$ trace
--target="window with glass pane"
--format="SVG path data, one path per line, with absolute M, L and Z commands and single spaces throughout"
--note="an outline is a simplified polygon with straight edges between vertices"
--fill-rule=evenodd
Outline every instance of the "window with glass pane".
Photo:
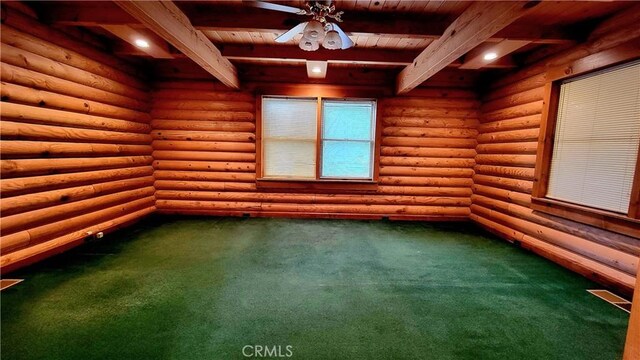
M 268 178 L 285 178 L 316 179 L 317 99 L 263 97 L 262 104 L 262 133 L 263 155 L 263 177 Z
M 335 100 L 324 100 L 322 104 L 323 121 L 322 126 L 322 146 L 321 178 L 358 179 L 372 179 L 373 173 L 373 158 L 375 134 L 375 101 Z
M 572 203 L 625 214 L 628 212 L 640 140 L 640 62 L 635 62 L 564 82 L 560 85 L 559 105 L 547 193 L 547 197 Z

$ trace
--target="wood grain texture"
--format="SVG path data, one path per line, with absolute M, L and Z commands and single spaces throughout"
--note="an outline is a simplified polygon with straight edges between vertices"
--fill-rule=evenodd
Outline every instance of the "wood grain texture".
M 598 36 L 585 43 L 545 58 L 513 73 L 492 81 L 488 85 L 489 90 L 483 95 L 477 141 L 475 170 L 471 211 L 471 219 L 490 230 L 511 241 L 518 241 L 525 247 L 562 265 L 629 295 L 634 286 L 640 246 L 640 239 L 627 235 L 635 233 L 629 230 L 624 234 L 583 224 L 560 217 L 532 210 L 532 193 L 534 185 L 545 180 L 533 172 L 537 162 L 541 162 L 539 139 L 541 146 L 548 146 L 552 138 L 552 131 L 541 132 L 540 128 L 554 104 L 543 104 L 544 94 L 554 90 L 547 85 L 549 66 L 566 66 L 582 59 L 599 59 L 600 55 L 610 57 L 610 49 L 620 47 L 621 39 L 629 40 L 629 30 L 622 27 L 608 27 L 609 32 L 594 31 Z M 636 46 L 637 40 L 630 40 L 630 47 Z
M 636 281 L 631 313 L 629 321 L 628 329 L 623 357 L 623 360 L 640 360 L 640 292 L 640 267 L 638 267 L 638 272 L 636 276 Z
M 440 88 L 422 89 L 421 96 L 379 99 L 381 133 L 378 187 L 356 188 L 337 184 L 327 187 L 294 184 L 286 188 L 273 184 L 257 183 L 255 173 L 258 159 L 256 143 L 255 98 L 249 93 L 238 91 L 224 91 L 190 80 L 160 82 L 154 92 L 152 112 L 154 172 L 158 210 L 164 213 L 226 215 L 333 217 L 378 219 L 384 217 L 439 220 L 463 219 L 469 211 L 478 121 L 479 101 L 463 90 Z M 243 114 L 234 119 L 231 114 Z M 450 93 L 459 96 L 452 99 Z
M 536 3 L 514 2 L 493 2 L 491 3 L 475 3 L 470 6 L 447 28 L 442 36 L 428 45 L 426 49 L 416 57 L 412 64 L 403 69 L 397 78 L 396 92 L 400 94 L 407 92 L 418 86 L 457 59 L 485 41 L 523 15 Z
M 2 273 L 7 272 L 82 243 L 92 233 L 111 231 L 155 211 L 149 110 L 149 94 L 142 80 L 127 72 L 130 68 L 120 60 L 76 41 L 65 38 L 58 32 L 13 11 L 3 14 L 2 35 L 2 103 L 0 110 L 1 199 L 0 244 Z
M 239 83 L 237 73 L 234 65 L 230 63 L 201 31 L 194 28 L 186 15 L 171 1 L 149 1 L 145 2 L 127 1 L 116 1 L 115 3 L 147 27 L 179 50 L 223 83 L 232 88 L 239 88 Z

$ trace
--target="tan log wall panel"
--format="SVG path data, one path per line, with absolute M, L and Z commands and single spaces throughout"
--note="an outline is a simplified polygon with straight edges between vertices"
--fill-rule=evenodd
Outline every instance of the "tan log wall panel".
M 3 9 L 3 22 L 1 26 L 1 74 L 0 173 L 1 177 L 0 266 L 6 272 L 81 243 L 91 233 L 106 232 L 132 222 L 155 210 L 149 107 L 151 94 L 144 80 L 138 78 L 135 67 L 66 34 L 43 25 L 11 8 Z
M 629 293 L 633 287 L 640 253 L 640 240 L 586 225 L 532 211 L 530 207 L 543 98 L 543 90 L 546 80 L 546 69 L 550 66 L 559 66 L 616 46 L 637 37 L 637 33 L 626 31 L 623 25 L 613 31 L 592 39 L 588 42 L 539 61 L 525 68 L 494 81 L 484 95 L 481 110 L 474 181 L 471 211 L 471 219 L 488 229 L 512 241 L 518 241 L 525 247 L 586 276 Z
M 155 185 L 158 211 L 165 213 L 270 216 L 423 219 L 443 220 L 468 218 L 470 201 L 477 132 L 479 103 L 472 92 L 464 90 L 431 89 L 426 97 L 380 99 L 382 135 L 380 143 L 379 186 L 376 192 L 365 194 L 344 189 L 327 192 L 266 191 L 256 186 L 256 141 L 255 96 L 247 92 L 232 92 L 208 82 L 183 79 L 156 83 L 151 110 Z

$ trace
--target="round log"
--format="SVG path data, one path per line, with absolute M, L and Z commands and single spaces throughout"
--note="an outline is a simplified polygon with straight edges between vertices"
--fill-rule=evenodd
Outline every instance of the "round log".
M 511 107 L 524 104 L 543 100 L 544 91 L 544 87 L 537 87 L 524 91 L 512 94 L 490 101 L 483 103 L 481 109 L 484 112 L 489 112 L 497 110 Z
M 155 200 L 153 196 L 133 200 L 104 209 L 43 225 L 38 227 L 25 230 L 0 237 L 0 250 L 5 254 L 23 247 L 29 246 L 53 239 L 100 222 L 101 220 L 119 217 L 140 209 L 152 206 Z
M 485 144 L 479 144 L 476 149 L 478 154 L 536 154 L 537 150 L 538 144 L 537 142 L 517 142 L 513 143 L 507 143 Z
M 408 117 L 402 117 L 384 116 L 382 121 L 385 126 L 407 127 L 430 128 L 450 128 L 473 129 L 477 127 L 480 122 L 476 119 L 464 119 L 444 118 L 440 119 L 436 118 Z
M 159 160 L 179 160 L 202 161 L 219 161 L 242 162 L 255 162 L 255 154 L 251 153 L 216 152 L 202 151 L 185 151 L 157 150 L 153 152 L 153 158 Z
M 466 149 L 444 148 L 434 148 L 412 147 L 403 147 L 381 146 L 381 155 L 386 156 L 395 156 L 418 157 L 429 157 L 452 158 L 464 158 L 473 159 L 476 155 L 475 149 Z
M 196 100 L 192 99 L 184 100 L 159 99 L 153 103 L 154 109 L 183 110 L 215 111 L 237 111 L 241 112 L 245 111 L 250 112 L 254 112 L 254 102 L 238 101 L 227 101 L 219 100 L 215 101 L 205 100 Z
M 254 121 L 254 112 L 209 111 L 187 110 L 163 109 L 153 109 L 150 116 L 154 119 L 165 119 L 186 120 L 209 121 L 231 121 L 250 122 Z
M 67 127 L 93 129 L 148 134 L 151 130 L 150 125 L 137 122 L 83 114 L 18 104 L 4 102 L 0 108 L 0 114 L 3 119 L 29 123 L 64 126 Z
M 0 160 L 1 175 L 3 178 L 22 177 L 38 175 L 46 175 L 58 173 L 86 171 L 148 165 L 152 163 L 153 160 L 151 156 L 131 156 L 129 157 L 80 158 L 63 158 L 41 159 L 28 159 Z
M 439 138 L 418 138 L 396 137 L 391 137 L 387 136 L 382 138 L 382 144 L 386 146 L 393 146 L 410 147 L 414 146 L 423 147 L 452 148 L 475 148 L 476 144 L 476 139 Z
M 463 178 L 468 178 L 473 176 L 474 170 L 470 168 L 454 168 L 432 167 L 419 167 L 397 166 L 380 166 L 379 173 L 383 176 L 408 176 L 431 177 L 440 177 Z
M 95 47 L 72 39 L 66 34 L 32 19 L 21 17 L 14 11 L 3 16 L 3 30 L 1 36 L 2 42 L 42 56 L 52 60 L 72 66 L 80 69 L 84 69 L 93 73 L 145 91 L 148 90 L 148 86 L 140 79 L 134 78 L 140 73 L 139 69 L 110 54 L 106 54 L 95 49 Z
M 380 166 L 402 166 L 425 167 L 461 168 L 472 168 L 475 164 L 474 158 L 443 158 L 421 157 L 396 157 L 380 156 Z
M 537 114 L 533 115 L 514 118 L 512 119 L 500 120 L 492 122 L 486 122 L 479 125 L 478 129 L 480 133 L 487 133 L 500 131 L 525 129 L 538 128 L 540 124 L 541 119 L 541 115 Z
M 382 185 L 406 185 L 421 186 L 454 187 L 460 187 L 471 186 L 474 181 L 470 178 L 459 178 L 437 177 L 420 177 L 398 176 L 379 176 L 379 183 Z
M 507 131 L 489 132 L 480 134 L 477 138 L 478 144 L 487 143 L 519 142 L 534 141 L 538 141 L 539 129 L 534 127 L 533 129 L 511 130 Z
M 153 120 L 151 124 L 154 130 L 178 130 L 201 131 L 214 131 L 237 132 L 251 132 L 253 136 L 256 128 L 255 129 L 255 124 L 251 122 L 229 121 L 208 121 L 186 120 Z
M 0 90 L 3 101 L 23 103 L 31 105 L 70 111 L 92 115 L 100 116 L 145 123 L 149 123 L 151 117 L 148 113 L 98 102 L 36 89 L 26 87 L 6 82 L 1 82 Z
M 145 187 L 153 185 L 154 179 L 151 175 L 142 177 L 86 185 L 57 190 L 29 193 L 23 195 L 5 198 L 0 202 L 0 210 L 4 216 L 7 216 L 24 212 L 48 207 L 76 201 L 126 190 Z
M 119 83 L 108 78 L 94 74 L 81 68 L 76 68 L 40 55 L 29 52 L 7 44 L 3 42 L 0 48 L 0 57 L 4 63 L 25 68 L 40 73 L 103 90 L 111 93 L 133 98 L 143 101 L 149 101 L 150 95 L 145 91 Z
M 527 180 L 533 181 L 535 169 L 531 168 L 516 167 L 510 166 L 481 165 L 480 165 L 476 165 L 474 169 L 476 173 L 484 175 L 488 175 L 511 178 Z
M 150 166 L 105 170 L 81 172 L 77 173 L 20 178 L 8 179 L 0 179 L 0 195 L 4 198 L 14 196 L 77 186 L 107 182 L 137 177 L 148 176 L 153 174 L 153 168 Z
M 470 196 L 472 192 L 470 187 L 448 187 L 426 186 L 388 186 L 382 185 L 378 187 L 378 193 L 382 194 L 405 195 L 437 196 L 445 196 L 466 197 Z
M 526 194 L 530 194 L 532 190 L 532 181 L 516 179 L 507 178 L 487 175 L 476 174 L 472 177 L 474 182 L 480 184 L 497 187 L 509 190 L 518 191 Z
M 383 130 L 383 136 L 426 137 L 457 138 L 473 138 L 475 139 L 478 134 L 477 130 L 473 129 L 438 128 L 427 128 L 405 127 L 385 127 Z
M 208 172 L 164 170 L 156 170 L 154 173 L 154 177 L 158 180 L 183 180 L 206 181 L 221 181 L 244 182 L 255 182 L 255 173 L 229 172 Z
M 116 106 L 123 107 L 138 111 L 144 111 L 148 106 L 148 102 L 135 99 L 125 96 L 108 92 L 103 90 L 65 80 L 12 65 L 3 62 L 0 71 L 0 79 L 3 81 L 21 85 L 27 87 L 56 93 L 105 103 Z
M 0 141 L 0 151 L 4 159 L 19 158 L 40 158 L 63 157 L 94 157 L 113 156 L 136 155 L 151 155 L 153 148 L 149 145 L 135 145 L 113 144 L 87 143 L 44 142 L 40 141 L 21 141 L 11 140 L 9 141 Z
M 480 154 L 476 156 L 476 163 L 483 165 L 501 165 L 512 166 L 531 167 L 535 167 L 536 155 L 529 155 L 507 154 Z
M 179 190 L 202 191 L 244 191 L 251 192 L 256 191 L 256 185 L 253 183 L 229 182 L 194 181 L 158 180 L 153 184 L 157 190 Z
M 139 188 L 91 198 L 65 204 L 48 207 L 10 216 L 3 216 L 2 222 L 0 222 L 0 230 L 4 236 L 17 231 L 27 230 L 30 228 L 62 220 L 71 217 L 120 204 L 124 204 L 145 197 L 147 198 L 154 195 L 155 190 L 152 185 L 147 187 Z
M 392 107 L 383 107 L 383 116 L 419 117 L 432 118 L 476 119 L 479 117 L 478 110 L 474 109 L 441 108 L 432 107 L 434 108 Z
M 465 216 L 469 214 L 469 207 L 463 207 L 392 205 L 359 205 L 347 204 L 343 205 L 333 204 L 298 204 L 276 203 L 244 202 L 204 201 L 174 200 L 165 200 L 159 199 L 156 205 L 158 209 L 168 209 L 172 208 L 176 209 L 223 210 L 260 211 L 283 212 L 335 213 L 379 214 L 388 215 L 404 214 L 417 215 L 434 215 Z
M 129 225 L 143 217 L 148 215 L 157 210 L 152 203 L 150 206 L 140 209 L 112 219 L 95 224 L 91 224 L 84 228 L 51 240 L 8 253 L 3 253 L 0 259 L 0 265 L 4 271 L 9 272 L 21 267 L 55 254 L 59 253 L 62 249 L 66 249 L 84 243 L 88 233 L 94 234 L 98 232 L 108 233 L 126 225 Z
M 525 234 L 496 222 L 474 212 L 469 215 L 471 219 L 493 232 L 508 239 L 520 241 L 523 247 L 530 250 L 576 272 L 580 273 L 594 280 L 603 281 L 610 284 L 619 285 L 621 284 L 629 289 L 633 289 L 635 278 L 623 272 L 580 255 Z
M 154 140 L 152 144 L 154 150 L 170 150 L 179 151 L 183 150 L 198 151 L 206 151 L 215 152 L 220 151 L 244 153 L 248 153 L 251 157 L 255 158 L 255 144 L 251 143 L 229 142 L 203 141 L 185 141 L 177 140 L 173 141 L 159 140 Z
M 483 113 L 481 120 L 483 123 L 516 118 L 540 114 L 542 110 L 543 106 L 543 100 L 533 102 L 519 105 L 511 107 L 497 110 L 490 112 Z
M 153 163 L 154 168 L 160 170 L 178 170 L 185 171 L 183 170 L 198 171 L 227 171 L 250 172 L 255 172 L 255 163 L 239 162 L 192 161 L 159 160 L 155 160 Z
M 157 140 L 174 140 L 197 141 L 211 141 L 234 142 L 248 142 L 253 143 L 255 140 L 255 134 L 246 132 L 232 132 L 210 131 L 169 130 L 154 130 L 152 133 L 152 137 Z M 233 145 L 238 147 L 238 151 L 252 151 L 256 148 L 254 144 L 243 144 L 241 145 Z
M 159 190 L 156 194 L 157 199 L 186 200 L 223 201 L 238 202 L 267 202 L 282 203 L 305 204 L 345 204 L 414 205 L 463 206 L 470 206 L 471 202 L 469 198 L 461 197 L 402 196 L 386 195 L 349 195 L 327 194 L 305 194 L 238 192 L 189 191 L 169 190 Z
M 26 124 L 7 121 L 3 121 L 0 130 L 0 135 L 2 139 L 58 141 L 112 143 L 140 144 L 145 145 L 149 144 L 151 140 L 151 136 L 147 134 L 141 134 L 117 132 L 110 131 L 72 128 L 34 124 Z
M 156 104 L 160 99 L 177 100 L 194 100 L 209 101 L 213 102 L 218 101 L 237 101 L 254 103 L 255 101 L 253 94 L 247 92 L 227 91 L 216 91 L 206 90 L 184 89 L 165 88 L 161 82 L 153 94 Z

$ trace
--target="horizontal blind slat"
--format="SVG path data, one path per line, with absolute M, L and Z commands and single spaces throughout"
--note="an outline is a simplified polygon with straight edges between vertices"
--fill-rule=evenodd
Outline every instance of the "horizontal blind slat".
M 264 97 L 262 104 L 263 168 L 265 177 L 315 178 L 316 162 L 316 135 L 317 99 L 300 99 L 269 97 Z
M 547 197 L 602 209 L 625 213 L 628 209 L 640 141 L 640 62 L 615 68 L 586 77 L 561 84 L 554 147 L 552 156 Z

